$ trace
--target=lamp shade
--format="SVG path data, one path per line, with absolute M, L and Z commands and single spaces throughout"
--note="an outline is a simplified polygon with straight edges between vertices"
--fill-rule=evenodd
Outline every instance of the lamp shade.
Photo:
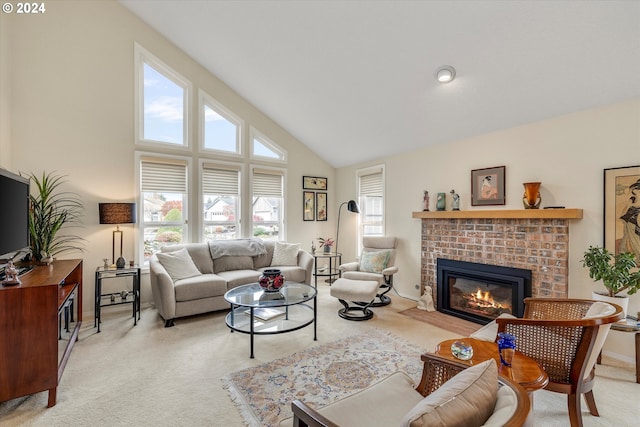
M 131 224 L 136 223 L 136 203 L 99 203 L 99 224 Z
M 356 201 L 350 199 L 347 205 L 347 210 L 354 213 L 360 213 L 359 207 Z

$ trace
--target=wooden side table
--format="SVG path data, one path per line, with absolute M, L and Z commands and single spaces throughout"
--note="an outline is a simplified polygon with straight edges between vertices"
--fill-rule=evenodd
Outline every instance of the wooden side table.
M 640 384 L 640 323 L 639 319 L 632 316 L 627 316 L 624 322 L 618 322 L 612 323 L 611 328 L 613 330 L 625 332 L 635 332 L 635 354 L 636 376 L 636 382 Z M 598 355 L 597 363 L 600 364 L 601 362 L 602 352 Z
M 436 354 L 449 359 L 458 361 L 472 365 L 480 363 L 493 358 L 497 362 L 499 376 L 518 383 L 526 390 L 531 397 L 534 391 L 544 388 L 549 383 L 549 377 L 541 366 L 533 359 L 516 350 L 510 367 L 501 364 L 497 344 L 494 342 L 484 341 L 471 338 L 458 338 L 444 341 L 438 344 L 435 351 Z M 473 346 L 473 357 L 466 361 L 458 359 L 451 353 L 451 344 L 457 341 L 462 341 Z

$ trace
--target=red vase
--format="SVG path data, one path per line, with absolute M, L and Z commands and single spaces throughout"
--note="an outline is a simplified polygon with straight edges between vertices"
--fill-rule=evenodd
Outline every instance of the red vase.
M 284 276 L 281 274 L 281 270 L 277 269 L 265 269 L 258 280 L 259 285 L 267 292 L 275 292 L 279 290 L 284 284 L 285 280 Z

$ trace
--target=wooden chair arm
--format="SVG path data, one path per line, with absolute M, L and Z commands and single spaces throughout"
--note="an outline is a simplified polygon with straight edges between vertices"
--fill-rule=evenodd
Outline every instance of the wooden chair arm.
M 291 405 L 294 416 L 293 421 L 293 427 L 340 427 L 324 417 L 316 411 L 299 400 L 294 400 Z

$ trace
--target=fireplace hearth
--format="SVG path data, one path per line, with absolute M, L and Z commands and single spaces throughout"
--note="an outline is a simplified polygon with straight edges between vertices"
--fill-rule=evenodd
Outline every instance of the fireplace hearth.
M 522 318 L 524 311 L 524 298 L 531 296 L 531 282 L 532 274 L 531 270 L 447 259 L 437 258 L 437 310 L 458 317 L 481 324 L 485 324 L 491 321 L 503 313 L 509 313 Z

